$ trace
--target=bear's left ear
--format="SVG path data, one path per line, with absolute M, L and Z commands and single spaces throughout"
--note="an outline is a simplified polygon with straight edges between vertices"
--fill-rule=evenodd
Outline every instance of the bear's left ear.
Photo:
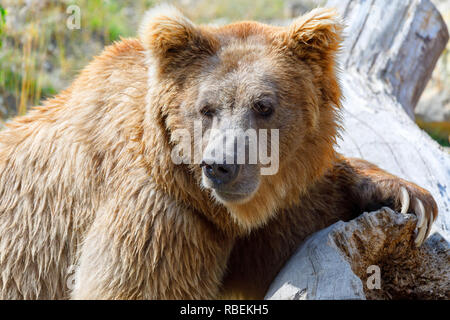
M 320 66 L 321 70 L 321 80 L 322 92 L 326 100 L 331 102 L 335 106 L 340 107 L 341 91 L 337 76 L 338 72 L 336 65 L 336 56 L 340 48 L 342 40 L 342 33 L 344 26 L 338 14 L 334 9 L 319 8 L 313 10 L 307 14 L 296 19 L 288 28 L 284 30 L 283 39 L 283 44 L 296 54 L 300 59 L 304 59 L 315 65 Z
M 298 18 L 289 26 L 287 31 L 285 34 L 288 46 L 301 56 L 320 54 L 318 57 L 322 58 L 329 55 L 333 55 L 339 50 L 342 39 L 343 24 L 336 10 L 328 8 L 318 8 Z
M 145 15 L 139 30 L 139 37 L 143 44 L 145 49 L 149 51 L 153 57 L 157 59 L 161 67 L 180 66 L 179 63 L 187 64 L 192 63 L 192 59 L 198 58 L 204 55 L 210 55 L 214 53 L 217 47 L 217 41 L 210 33 L 196 26 L 180 12 L 175 8 L 169 5 L 160 5 L 148 11 Z

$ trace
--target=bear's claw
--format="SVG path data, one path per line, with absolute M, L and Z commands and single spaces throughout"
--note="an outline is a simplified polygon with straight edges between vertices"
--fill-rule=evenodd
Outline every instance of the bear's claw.
M 417 222 L 415 245 L 418 247 L 422 245 L 422 244 L 429 234 L 431 230 L 431 227 L 435 219 L 433 213 L 428 214 L 423 204 L 422 200 L 417 198 L 413 198 L 413 205 L 411 209 L 413 209 L 413 213 L 417 216 L 418 221 Z M 400 189 L 400 196 L 399 194 L 401 205 L 401 213 L 406 214 L 410 208 L 411 201 L 411 197 L 407 189 L 403 185 Z
M 400 198 L 401 203 L 402 205 L 401 209 L 401 213 L 406 214 L 408 209 L 409 209 L 410 199 L 409 194 L 406 189 L 407 188 L 401 187 Z

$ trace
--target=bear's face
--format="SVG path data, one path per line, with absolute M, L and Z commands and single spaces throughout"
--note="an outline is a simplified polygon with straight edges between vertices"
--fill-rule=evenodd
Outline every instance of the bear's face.
M 205 59 L 205 69 L 198 71 L 198 86 L 191 87 L 192 93 L 185 96 L 193 98 L 182 101 L 182 109 L 186 124 L 194 119 L 202 124 L 204 140 L 201 149 L 202 184 L 205 188 L 210 189 L 217 200 L 225 204 L 238 203 L 245 204 L 258 190 L 261 182 L 278 174 L 280 161 L 286 162 L 302 144 L 303 137 L 308 131 L 314 115 L 306 105 L 313 103 L 307 98 L 318 96 L 315 87 L 310 85 L 313 81 L 311 73 L 305 72 L 306 68 L 292 69 L 284 54 L 261 37 L 242 39 L 231 38 L 227 44 L 223 44 L 218 52 L 212 57 Z M 289 134 L 295 130 L 296 135 Z
M 317 11 L 298 19 L 289 28 L 273 27 L 253 22 L 238 23 L 222 27 L 199 27 L 194 25 L 177 11 L 169 7 L 163 7 L 150 12 L 141 29 L 141 39 L 146 44 L 153 67 L 150 77 L 152 95 L 157 96 L 172 145 L 182 146 L 177 152 L 197 178 L 199 184 L 219 202 L 226 206 L 239 223 L 249 228 L 265 221 L 283 204 L 290 204 L 317 177 L 332 158 L 334 137 L 336 133 L 336 108 L 339 104 L 340 93 L 334 69 L 334 55 L 339 45 L 340 25 L 333 18 L 333 13 L 328 10 Z

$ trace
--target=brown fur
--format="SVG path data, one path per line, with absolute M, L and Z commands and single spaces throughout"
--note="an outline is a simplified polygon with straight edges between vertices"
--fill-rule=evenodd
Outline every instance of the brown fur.
M 4 299 L 53 299 L 74 298 L 119 299 L 214 298 L 231 295 L 252 298 L 261 298 L 273 278 L 293 251 L 306 236 L 340 219 L 351 219 L 370 206 L 389 204 L 398 210 L 399 187 L 405 185 L 413 196 L 423 200 L 428 213 L 437 214 L 435 203 L 429 193 L 411 183 L 399 179 L 361 160 L 348 160 L 335 153 L 334 146 L 339 127 L 340 91 L 336 75 L 335 56 L 339 46 L 341 26 L 333 11 L 318 10 L 298 19 L 288 28 L 273 27 L 253 22 L 238 23 L 223 27 L 196 26 L 174 10 L 152 10 L 141 27 L 139 39 L 125 39 L 109 47 L 86 68 L 69 89 L 24 116 L 14 119 L 0 135 L 0 296 Z M 173 145 L 171 131 L 180 128 L 192 129 L 192 118 L 198 114 L 194 104 L 199 92 L 199 70 L 207 70 L 212 82 L 235 71 L 247 74 L 260 71 L 259 66 L 270 69 L 278 90 L 280 112 L 267 125 L 281 129 L 280 168 L 275 176 L 263 176 L 257 193 L 245 203 L 223 204 L 215 200 L 200 184 L 201 168 L 197 165 L 174 165 L 169 155 Z M 67 285 L 69 268 L 77 264 L 75 289 L 71 293 Z M 239 102 L 247 100 L 250 89 L 235 94 Z M 250 85 L 249 78 L 243 77 L 243 85 Z

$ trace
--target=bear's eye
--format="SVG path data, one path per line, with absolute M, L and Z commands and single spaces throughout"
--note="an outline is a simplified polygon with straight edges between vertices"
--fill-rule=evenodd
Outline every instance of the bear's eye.
M 255 103 L 254 102 L 253 108 L 259 115 L 265 117 L 269 117 L 273 112 L 273 108 L 271 104 L 269 102 L 265 101 L 259 101 Z
M 204 116 L 208 117 L 212 117 L 214 115 L 214 111 L 212 107 L 208 105 L 204 106 L 200 111 L 200 113 Z

